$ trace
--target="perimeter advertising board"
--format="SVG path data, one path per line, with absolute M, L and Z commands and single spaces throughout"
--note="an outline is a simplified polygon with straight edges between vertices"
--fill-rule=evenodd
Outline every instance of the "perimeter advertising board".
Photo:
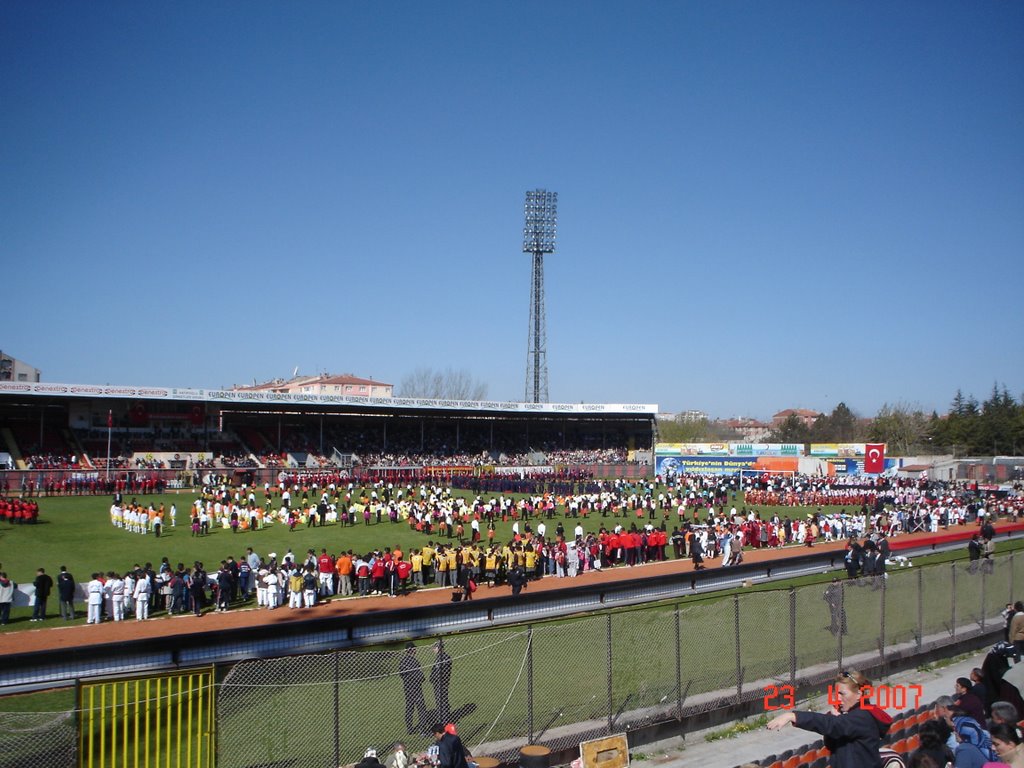
M 658 443 L 655 450 L 656 455 L 671 456 L 711 456 L 758 457 L 762 456 L 771 457 L 799 457 L 804 455 L 804 444 L 760 443 L 731 443 Z
M 668 474 L 673 474 L 677 475 L 685 473 L 700 474 L 734 474 L 742 470 L 747 470 L 755 468 L 757 461 L 757 457 L 703 456 L 657 456 L 655 463 L 655 472 L 663 477 Z
M 812 443 L 810 447 L 810 455 L 813 457 L 830 458 L 828 457 L 847 458 L 863 457 L 865 454 L 865 443 Z

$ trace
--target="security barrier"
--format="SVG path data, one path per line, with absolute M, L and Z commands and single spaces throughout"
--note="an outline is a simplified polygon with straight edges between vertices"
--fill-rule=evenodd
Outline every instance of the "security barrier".
M 79 692 L 79 768 L 211 768 L 214 764 L 214 679 L 213 668 L 180 673 L 133 679 L 83 683 Z

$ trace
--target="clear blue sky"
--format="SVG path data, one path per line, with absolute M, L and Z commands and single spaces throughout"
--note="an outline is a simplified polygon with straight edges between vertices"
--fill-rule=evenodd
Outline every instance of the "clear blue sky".
M 958 387 L 984 400 L 996 381 L 1020 398 L 1024 374 L 1024 2 L 621 2 L 0 3 L 0 253 L 4 290 L 0 349 L 41 369 L 48 381 L 213 387 L 326 370 L 397 383 L 414 368 L 453 366 L 487 382 L 491 398 L 524 398 L 531 258 L 520 251 L 525 190 L 542 187 L 559 193 L 558 251 L 546 260 L 548 359 L 551 402 L 656 402 L 664 409 L 765 417 L 786 406 L 830 410 L 840 401 L 869 416 L 883 403 L 905 402 L 944 412 Z

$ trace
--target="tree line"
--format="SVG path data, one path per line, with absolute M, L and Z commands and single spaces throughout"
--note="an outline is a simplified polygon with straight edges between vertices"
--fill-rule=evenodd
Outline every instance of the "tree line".
M 841 402 L 829 414 L 821 413 L 809 423 L 793 413 L 769 434 L 765 442 L 789 443 L 886 442 L 888 455 L 929 455 L 944 454 L 988 456 L 1024 454 L 1024 396 L 1015 399 L 1004 386 L 994 386 L 990 397 L 982 402 L 957 390 L 947 414 L 940 416 L 935 410 L 928 414 L 919 407 L 904 403 L 884 404 L 874 417 L 862 417 Z M 659 440 L 666 442 L 740 441 L 739 433 L 721 422 L 705 420 L 695 421 L 679 420 L 659 423 Z

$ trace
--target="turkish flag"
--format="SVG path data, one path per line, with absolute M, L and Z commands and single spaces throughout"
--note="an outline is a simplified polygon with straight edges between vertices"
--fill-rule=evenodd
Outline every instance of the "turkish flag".
M 112 417 L 112 410 L 108 410 L 108 418 L 107 422 L 108 424 L 108 429 L 113 427 L 112 426 L 113 422 Z
M 885 443 L 881 444 L 865 444 L 864 472 L 867 474 L 878 474 L 884 472 Z

